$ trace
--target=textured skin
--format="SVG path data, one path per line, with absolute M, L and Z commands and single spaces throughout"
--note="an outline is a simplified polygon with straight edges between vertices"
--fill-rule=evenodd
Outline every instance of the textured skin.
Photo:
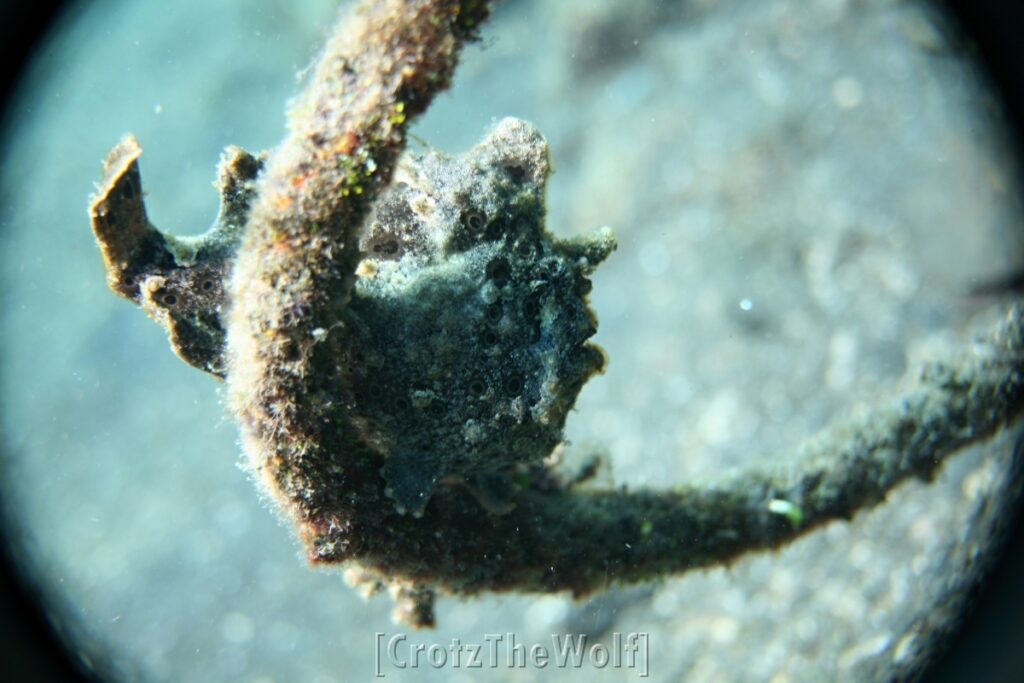
M 616 246 L 609 230 L 581 242 L 559 242 L 544 230 L 544 192 L 549 170 L 547 142 L 531 124 L 512 118 L 502 120 L 478 146 L 454 159 L 435 152 L 406 158 L 396 174 L 396 184 L 381 197 L 360 247 L 366 255 L 344 318 L 346 345 L 343 354 L 352 366 L 354 392 L 351 413 L 366 439 L 386 456 L 383 475 L 398 510 L 420 515 L 436 485 L 445 481 L 466 481 L 489 510 L 503 509 L 502 491 L 488 475 L 544 458 L 560 442 L 566 416 L 584 382 L 605 365 L 602 351 L 586 341 L 596 332 L 596 321 L 584 298 L 590 287 L 589 274 Z
M 90 219 L 106 265 L 108 284 L 115 293 L 136 303 L 153 319 L 167 330 L 173 351 L 188 364 L 219 377 L 224 377 L 226 281 L 247 217 L 255 186 L 254 181 L 264 161 L 237 147 L 229 147 L 223 154 L 218 171 L 218 187 L 221 197 L 220 212 L 213 226 L 205 233 L 196 237 L 177 237 L 160 232 L 150 223 L 145 209 L 138 160 L 143 151 L 134 137 L 128 135 L 106 157 L 103 178 L 90 205 Z

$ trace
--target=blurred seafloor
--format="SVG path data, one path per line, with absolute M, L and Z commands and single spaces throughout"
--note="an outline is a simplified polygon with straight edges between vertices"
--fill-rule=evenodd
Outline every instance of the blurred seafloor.
M 586 386 L 568 425 L 569 454 L 609 453 L 598 483 L 658 487 L 703 480 L 782 456 L 830 420 L 869 405 L 922 361 L 954 348 L 998 314 L 994 300 L 964 296 L 969 286 L 1022 265 L 1020 185 L 989 96 L 923 3 L 888 0 L 643 0 L 507 0 L 460 68 L 455 85 L 413 129 L 418 136 L 453 153 L 471 145 L 494 120 L 512 114 L 535 122 L 552 144 L 549 229 L 563 235 L 612 225 L 621 248 L 597 273 L 592 298 L 602 323 L 597 338 L 612 358 L 607 374 Z M 108 291 L 84 210 L 105 151 L 129 130 L 140 138 L 151 219 L 163 230 L 188 234 L 204 230 L 216 212 L 213 169 L 222 147 L 271 148 L 283 134 L 283 106 L 333 20 L 335 1 L 234 0 L 164 3 L 99 0 L 81 4 L 41 51 L 7 120 L 0 190 L 4 209 L 0 239 L 0 367 L 4 449 L 2 499 L 22 540 L 25 567 L 49 593 L 56 619 L 98 666 L 145 681 L 350 681 L 372 677 L 374 632 L 395 633 L 386 598 L 364 602 L 333 572 L 307 569 L 290 532 L 240 469 L 235 427 L 225 415 L 216 384 L 171 356 L 162 331 Z M 773 553 L 575 604 L 566 596 L 500 596 L 439 603 L 439 630 L 409 636 L 413 643 L 481 642 L 486 633 L 515 632 L 520 642 L 550 643 L 550 633 L 650 632 L 652 681 L 861 680 L 914 662 L 927 641 L 921 630 L 959 565 L 977 553 L 971 520 L 1004 477 L 1006 438 L 956 458 L 933 485 L 906 484 L 886 504 Z M 581 672 L 527 669 L 401 671 L 384 664 L 390 680 L 552 680 Z M 631 673 L 607 668 L 585 674 L 595 680 L 630 679 Z

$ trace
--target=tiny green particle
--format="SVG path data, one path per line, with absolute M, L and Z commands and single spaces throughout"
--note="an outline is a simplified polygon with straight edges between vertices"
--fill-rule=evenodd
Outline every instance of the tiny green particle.
M 642 536 L 647 536 L 651 534 L 654 528 L 653 522 L 650 520 L 644 520 L 641 525 L 640 531 Z
M 772 499 L 768 505 L 768 510 L 772 513 L 786 517 L 794 528 L 799 528 L 803 521 L 804 514 L 801 507 L 787 500 L 781 499 Z

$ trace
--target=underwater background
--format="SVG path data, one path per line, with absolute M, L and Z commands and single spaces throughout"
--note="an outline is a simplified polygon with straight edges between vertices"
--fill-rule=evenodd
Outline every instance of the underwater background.
M 567 426 L 568 458 L 607 454 L 594 486 L 662 487 L 713 480 L 736 468 L 778 462 L 818 429 L 893 392 L 922 361 L 954 350 L 1000 314 L 997 301 L 966 292 L 1024 264 L 1019 181 L 995 102 L 930 4 L 889 0 L 562 0 L 506 0 L 456 73 L 455 84 L 412 129 L 425 142 L 453 153 L 469 148 L 497 119 L 513 115 L 534 122 L 552 145 L 548 229 L 563 237 L 612 225 L 621 247 L 594 276 L 593 301 L 610 367 L 585 387 Z M 105 152 L 130 130 L 141 140 L 149 217 L 162 231 L 201 233 L 216 214 L 215 163 L 226 144 L 267 150 L 284 136 L 284 106 L 335 20 L 337 1 L 178 0 L 171 12 L 164 3 L 99 0 L 75 6 L 42 47 L 7 115 L 0 176 L 0 396 L 3 448 L 0 495 L 27 574 L 46 594 L 54 622 L 94 667 L 120 681 L 350 681 L 373 677 L 374 632 L 396 633 L 387 599 L 362 600 L 337 572 L 308 569 L 292 533 L 240 468 L 241 451 L 217 384 L 172 356 L 163 331 L 108 290 L 85 210 Z M 730 566 L 610 592 L 579 604 L 562 595 L 440 599 L 436 631 L 409 634 L 412 643 L 482 642 L 484 634 L 514 632 L 521 643 L 550 642 L 551 633 L 586 633 L 604 643 L 615 633 L 649 632 L 652 681 L 869 680 L 917 661 L 933 618 L 955 574 L 985 550 L 977 545 L 992 496 L 1004 483 L 1009 434 L 953 459 L 932 485 L 906 484 L 885 505 L 822 529 L 778 552 L 753 554 Z M 582 673 L 571 669 L 389 669 L 389 680 L 554 680 Z M 633 680 L 637 672 L 587 668 L 595 680 Z

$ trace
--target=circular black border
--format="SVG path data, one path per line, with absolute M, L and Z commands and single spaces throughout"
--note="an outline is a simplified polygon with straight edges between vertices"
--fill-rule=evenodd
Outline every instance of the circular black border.
M 1018 502 L 1015 518 L 1009 526 L 1002 554 L 970 594 L 963 622 L 944 652 L 935 653 L 920 679 L 932 683 L 959 683 L 965 681 L 981 683 L 1014 683 L 1024 680 L 1024 518 Z M 1002 113 L 1019 171 L 1024 171 L 1024 40 L 1020 34 L 1024 23 L 1024 4 L 1019 0 L 948 0 L 934 3 L 945 8 L 958 27 L 964 50 L 975 58 L 1003 108 Z M 1018 186 L 1017 194 L 1024 194 L 1024 186 Z
M 968 681 L 1000 683 L 1024 680 L 1024 620 L 1024 522 L 1019 514 L 1008 538 L 1005 553 L 973 596 L 965 622 L 947 649 L 922 674 L 923 680 L 945 683 Z M 67 682 L 94 680 L 65 648 L 46 617 L 34 592 L 13 569 L 7 528 L 0 531 L 5 540 L 0 557 L 0 681 Z M 1024 21 L 1024 4 L 1018 0 L 947 0 L 934 3 L 947 9 L 961 30 L 964 49 L 979 59 L 1004 107 L 1006 123 L 1014 135 L 1018 164 L 1024 164 L 1021 124 L 1024 120 L 1024 38 L 1020 37 Z M 6 67 L 0 80 L 0 95 L 5 106 L 17 85 L 17 79 L 34 48 L 58 18 L 65 1 L 41 0 L 31 3 L 17 1 L 0 3 L 0 62 Z
M 37 590 L 19 568 L 20 564 L 11 556 L 20 548 L 17 534 L 11 529 L 0 504 L 0 681 L 7 683 L 99 683 L 99 679 L 68 649 L 49 620 Z M 0 0 L 0 99 L 0 135 L 6 133 L 8 106 L 17 94 L 19 80 L 37 49 L 74 3 L 66 0 Z M 8 446 L 0 433 L 0 459 L 6 459 Z

